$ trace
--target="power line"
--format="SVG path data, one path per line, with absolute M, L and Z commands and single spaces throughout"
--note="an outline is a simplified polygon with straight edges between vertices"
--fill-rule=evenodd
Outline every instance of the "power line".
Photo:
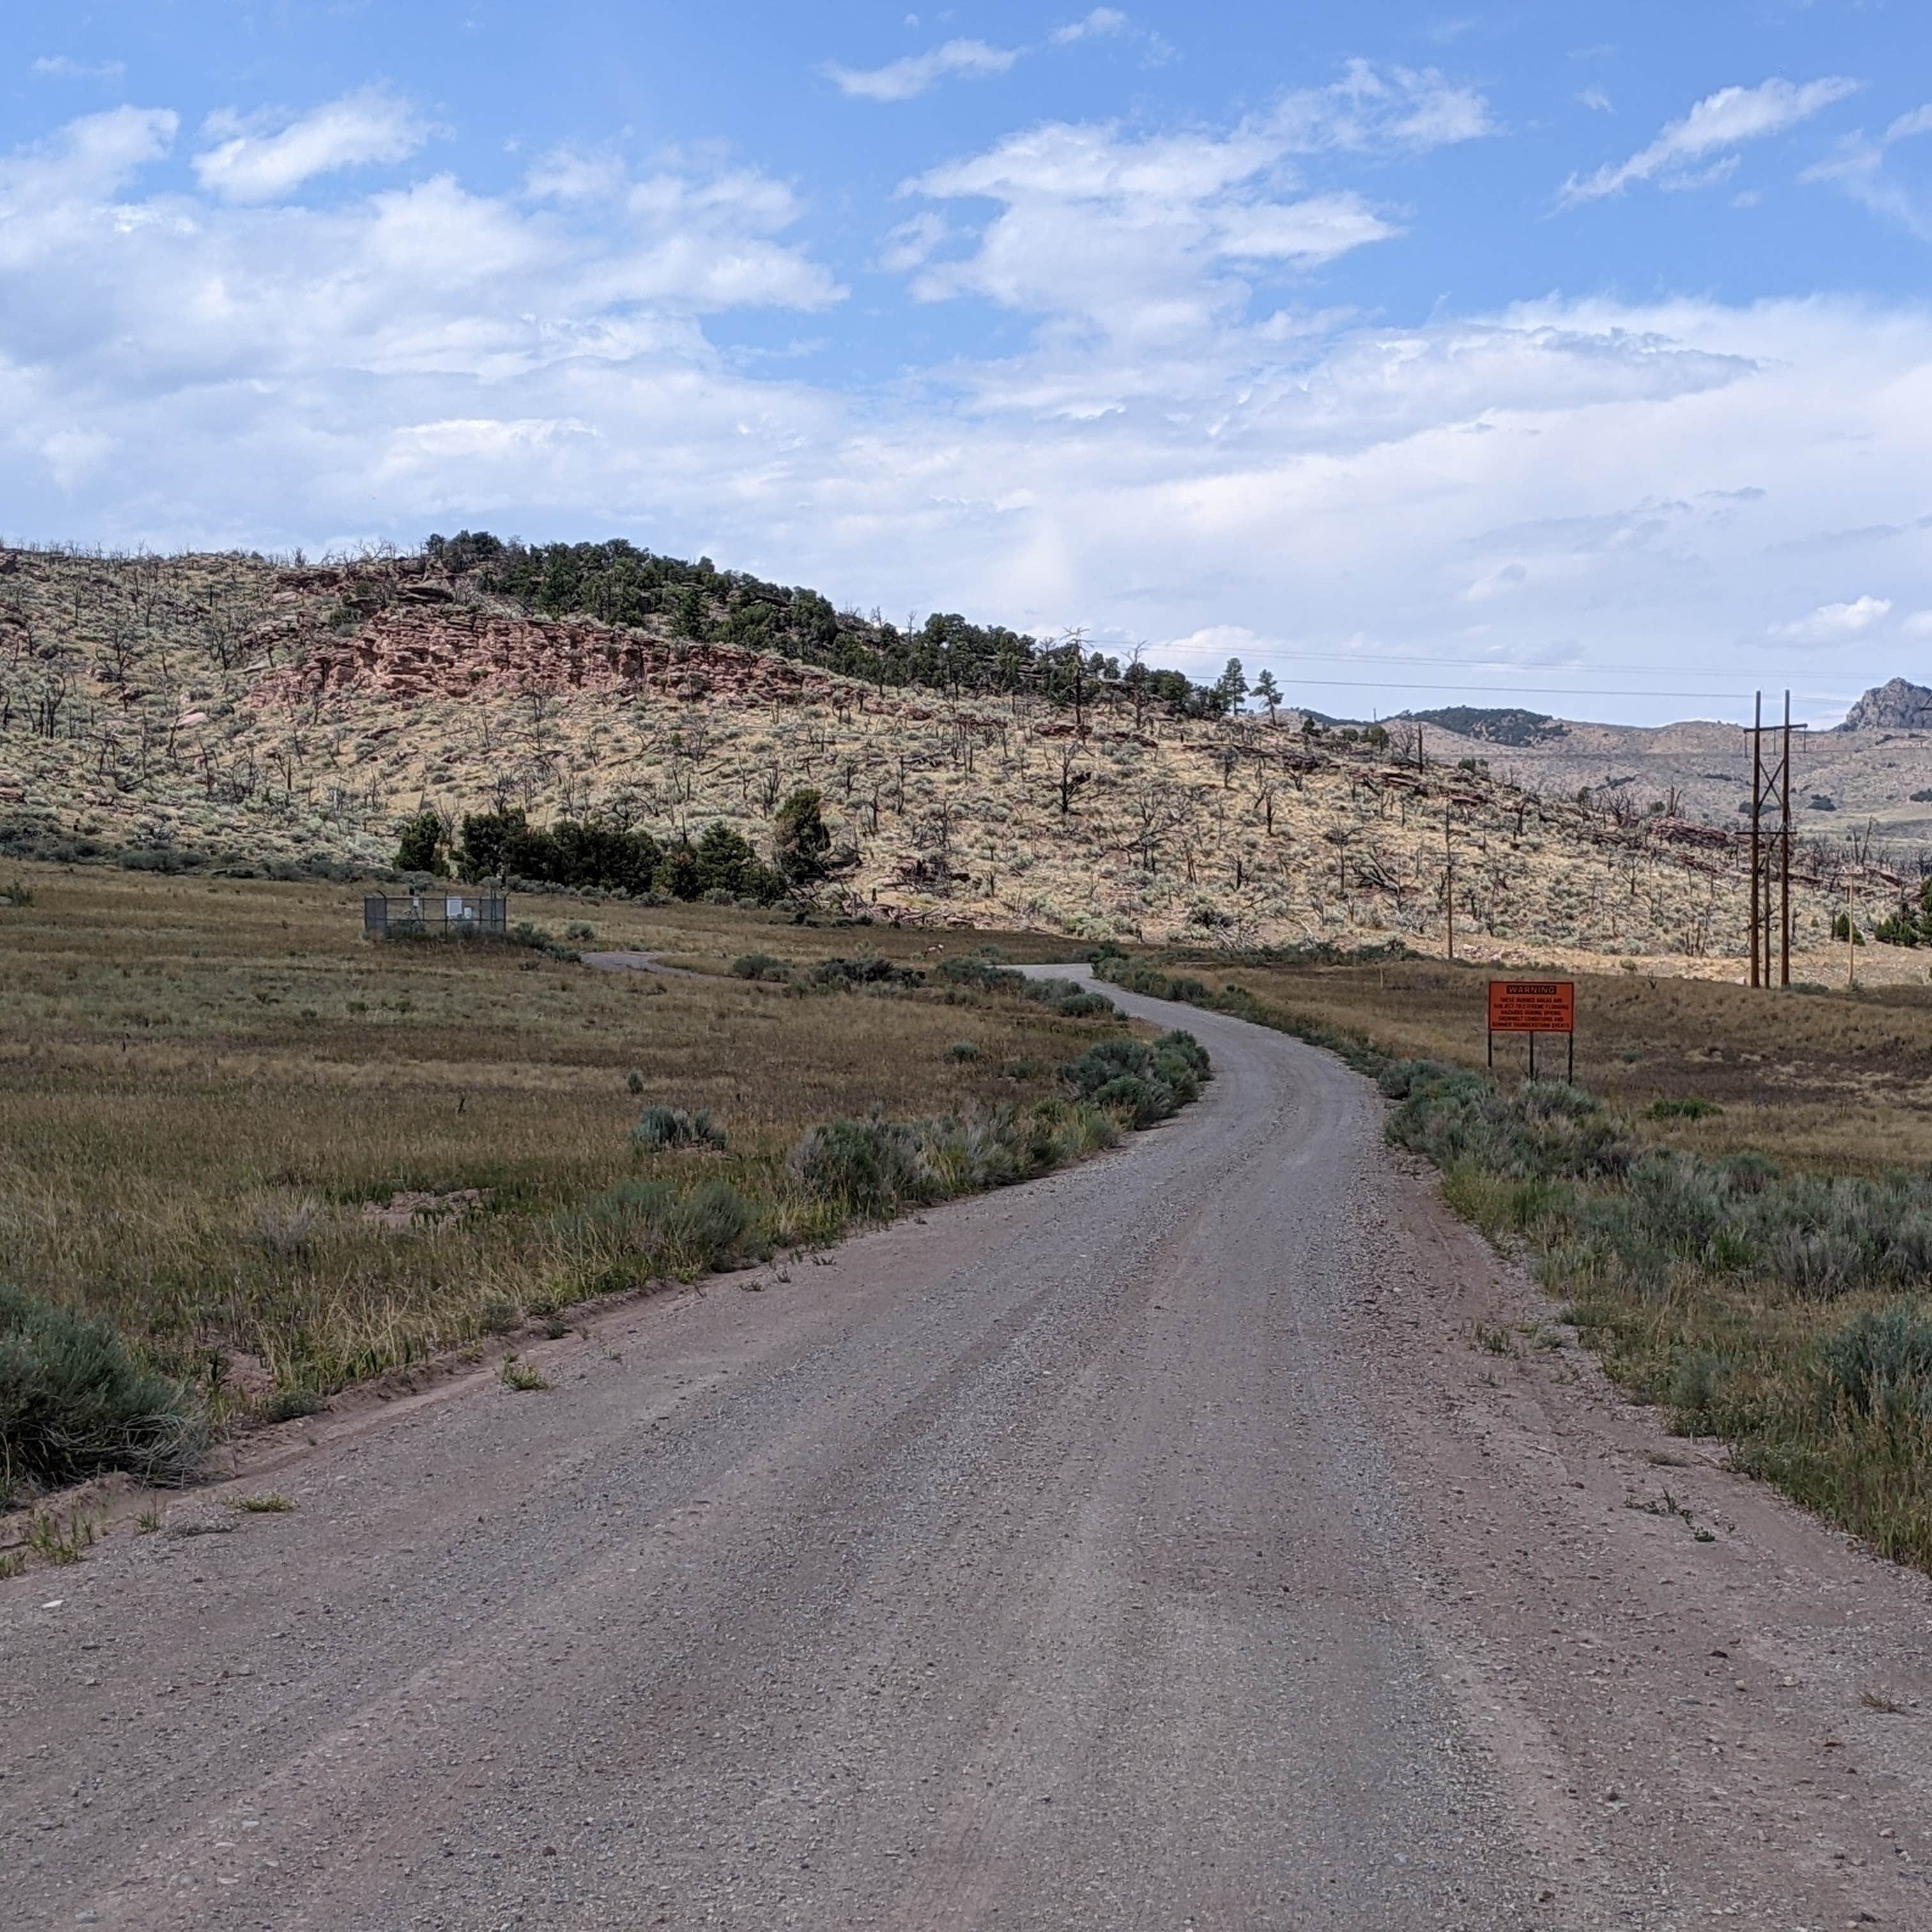
M 1624 698 L 1710 698 L 1742 702 L 1739 691 L 1681 690 L 1672 691 L 1634 690 L 1617 688 L 1514 686 L 1500 691 L 1495 686 L 1438 683 L 1422 680 L 1402 682 L 1299 679 L 1289 675 L 1290 688 L 1304 687 L 1389 691 L 1471 693 L 1496 698 L 1515 695 L 1597 696 Z
M 1389 653 L 1296 651 L 1287 662 L 1316 661 L 1346 664 L 1403 664 L 1443 668 L 1492 670 L 1510 674 L 1543 673 L 1562 675 L 1573 670 L 1578 674 L 1588 674 L 1592 667 L 1516 664 L 1492 658 L 1463 660 Z M 1674 676 L 1730 676 L 1728 668 L 1633 664 L 1618 667 L 1634 673 Z

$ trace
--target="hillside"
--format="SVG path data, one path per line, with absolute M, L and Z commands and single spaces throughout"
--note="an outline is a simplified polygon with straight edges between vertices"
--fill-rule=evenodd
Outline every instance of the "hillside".
M 1685 764 L 1739 768 L 1737 732 L 1710 725 L 1643 735 L 1574 724 L 1550 743 L 1505 748 L 1425 728 L 1419 763 L 1412 736 L 1295 729 L 1289 718 L 1208 716 L 1184 679 L 1134 685 L 1096 659 L 1078 667 L 1009 634 L 968 674 L 934 642 L 948 689 L 899 682 L 881 661 L 886 626 L 838 613 L 824 650 L 870 654 L 862 677 L 744 642 L 748 580 L 705 570 L 626 622 L 534 613 L 468 560 L 424 555 L 309 567 L 234 556 L 124 559 L 14 550 L 0 554 L 0 851 L 170 869 L 364 871 L 388 865 L 406 816 L 521 806 L 533 820 L 601 816 L 674 840 L 722 820 L 767 850 L 776 807 L 796 786 L 820 788 L 843 861 L 842 904 L 856 916 L 1246 944 L 1393 938 L 1439 950 L 1450 873 L 1461 950 L 1734 956 L 1744 949 L 1746 892 L 1731 780 L 1708 824 L 1652 777 Z M 1904 878 L 1834 836 L 1813 836 L 1800 854 L 1800 944 L 1823 942 L 1850 870 L 1870 904 L 1897 895 Z

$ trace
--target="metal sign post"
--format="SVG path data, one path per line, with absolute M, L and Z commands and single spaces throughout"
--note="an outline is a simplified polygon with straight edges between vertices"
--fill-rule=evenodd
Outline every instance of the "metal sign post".
M 1491 980 L 1488 989 L 1488 1064 L 1493 1070 L 1495 1036 L 1499 1033 L 1528 1035 L 1529 1078 L 1536 1078 L 1536 1040 L 1540 1035 L 1559 1035 L 1565 1037 L 1568 1052 L 1566 1080 L 1574 1082 L 1574 982 Z

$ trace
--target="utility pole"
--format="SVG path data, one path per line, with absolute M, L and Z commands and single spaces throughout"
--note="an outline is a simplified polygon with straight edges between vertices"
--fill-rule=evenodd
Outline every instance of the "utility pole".
M 1780 888 L 1781 917 L 1780 986 L 1788 988 L 1790 985 L 1790 957 L 1792 931 L 1790 884 L 1792 846 L 1790 692 L 1785 690 L 1781 769 Z
M 1752 738 L 1752 771 L 1750 847 L 1750 985 L 1755 990 L 1762 984 L 1760 976 L 1761 818 L 1762 799 L 1762 692 L 1756 694 Z
M 1792 779 L 1790 697 L 1786 690 L 1780 748 L 1774 763 L 1765 758 L 1761 691 L 1755 695 L 1753 728 L 1750 847 L 1751 986 L 1772 986 L 1773 911 L 1776 907 L 1778 964 L 1777 985 L 1787 988 L 1790 984 L 1791 911 L 1790 879 L 1792 845 L 1791 790 Z M 1774 888 L 1764 823 L 1766 807 L 1774 801 L 1778 810 L 1776 844 L 1778 874 Z
M 1454 858 L 1451 838 L 1451 802 L 1445 795 L 1444 809 L 1445 868 L 1444 887 L 1448 960 L 1453 963 L 1455 956 L 1454 949 Z

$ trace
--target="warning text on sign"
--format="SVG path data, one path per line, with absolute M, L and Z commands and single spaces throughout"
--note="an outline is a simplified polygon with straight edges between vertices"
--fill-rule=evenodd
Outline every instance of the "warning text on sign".
M 1491 1033 L 1573 1034 L 1574 1030 L 1574 983 L 1570 982 L 1515 982 L 1495 980 L 1489 983 L 1489 1028 Z

